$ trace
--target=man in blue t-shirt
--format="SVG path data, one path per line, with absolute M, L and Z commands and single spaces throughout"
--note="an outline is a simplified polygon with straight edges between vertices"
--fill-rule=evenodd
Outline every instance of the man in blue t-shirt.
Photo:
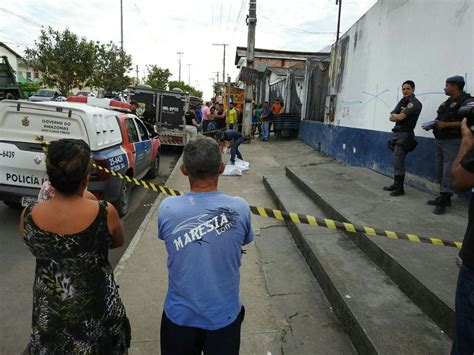
M 225 170 L 218 144 L 210 138 L 199 136 L 190 140 L 184 148 L 181 172 L 189 178 L 191 192 L 181 196 L 167 198 L 161 203 L 158 214 L 159 239 L 164 240 L 168 255 L 169 284 L 161 324 L 161 354 L 168 354 L 213 354 L 238 354 L 240 346 L 240 330 L 245 311 L 240 302 L 239 293 L 242 246 L 251 242 L 254 237 L 251 225 L 249 205 L 240 197 L 232 197 L 217 191 L 218 177 Z

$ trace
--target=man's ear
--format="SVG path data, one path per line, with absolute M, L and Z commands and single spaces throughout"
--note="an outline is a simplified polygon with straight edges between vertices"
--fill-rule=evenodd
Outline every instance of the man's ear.
M 188 173 L 185 165 L 183 164 L 185 163 L 181 164 L 180 169 L 183 175 L 188 176 Z
M 225 168 L 225 164 L 222 162 L 221 161 L 219 168 L 218 173 L 221 174 L 224 172 Z

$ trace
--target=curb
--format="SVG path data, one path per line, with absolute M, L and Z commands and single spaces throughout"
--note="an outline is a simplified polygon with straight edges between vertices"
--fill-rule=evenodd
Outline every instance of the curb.
M 160 193 L 142 222 L 136 232 L 127 248 L 122 256 L 119 261 L 114 270 L 114 276 L 117 281 L 120 276 L 123 272 L 125 268 L 129 258 L 130 258 L 141 239 L 156 210 L 164 198 L 169 197 L 161 193 Z M 171 179 L 178 173 L 179 169 L 182 159 L 182 154 L 177 161 L 174 168 L 169 176 L 166 181 L 167 182 Z

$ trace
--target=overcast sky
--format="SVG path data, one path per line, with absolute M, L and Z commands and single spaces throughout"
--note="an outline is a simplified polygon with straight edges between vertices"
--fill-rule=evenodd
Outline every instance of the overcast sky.
M 234 79 L 237 73 L 234 63 L 236 46 L 247 46 L 247 27 L 245 23 L 249 0 L 176 0 L 170 1 L 156 0 L 123 0 L 124 26 L 124 48 L 133 58 L 134 65 L 138 65 L 140 78 L 144 76 L 146 64 L 156 64 L 173 72 L 172 80 L 178 80 L 179 69 L 177 52 L 183 52 L 182 59 L 181 79 L 187 83 L 190 68 L 190 84 L 204 91 L 206 99 L 211 97 L 213 72 L 219 71 L 222 81 L 222 46 L 213 46 L 213 43 L 228 43 L 226 57 L 226 71 Z M 112 41 L 120 46 L 120 0 L 1 0 L 0 5 L 0 39 L 22 55 L 25 46 L 32 46 L 38 37 L 41 26 L 50 26 L 57 30 L 63 30 L 67 27 L 78 35 L 91 40 L 105 42 Z M 282 50 L 317 51 L 334 42 L 337 22 L 337 7 L 334 0 L 257 0 L 256 47 Z M 341 32 L 346 32 L 377 0 L 343 0 Z

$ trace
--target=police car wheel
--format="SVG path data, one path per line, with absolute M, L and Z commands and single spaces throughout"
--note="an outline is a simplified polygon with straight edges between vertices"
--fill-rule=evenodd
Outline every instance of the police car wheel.
M 147 175 L 148 178 L 154 178 L 158 176 L 159 175 L 160 159 L 158 154 L 157 156 L 154 160 L 149 171 Z
M 128 213 L 130 203 L 131 191 L 131 184 L 125 181 L 122 181 L 122 185 L 121 183 L 119 198 L 115 201 L 114 206 L 115 206 L 120 217 L 122 217 Z

